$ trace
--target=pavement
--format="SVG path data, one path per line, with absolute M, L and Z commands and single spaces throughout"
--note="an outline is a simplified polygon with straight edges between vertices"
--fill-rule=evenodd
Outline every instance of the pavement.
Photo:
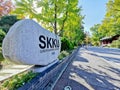
M 120 49 L 113 49 L 105 48 L 91 47 L 86 48 L 88 49 L 82 48 L 80 48 L 75 56 L 75 57 L 58 80 L 53 90 L 120 90 Z
M 9 65 L 3 66 L 0 70 L 0 82 L 1 82 L 13 76 L 14 75 L 21 73 L 31 68 L 32 67 L 34 66 L 30 65 L 23 65 L 11 64 L 13 65 Z

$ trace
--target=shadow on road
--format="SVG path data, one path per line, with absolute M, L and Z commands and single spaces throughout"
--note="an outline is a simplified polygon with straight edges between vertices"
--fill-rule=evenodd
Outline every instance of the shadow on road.
M 120 63 L 120 59 L 119 58 L 115 58 L 111 57 L 103 56 L 91 53 L 87 53 L 94 56 L 101 57 L 107 60 L 107 61 L 111 61 L 116 63 Z
M 100 56 L 103 58 L 109 61 L 114 61 L 112 62 L 120 63 L 120 59 L 116 58 L 108 57 L 104 56 Z
M 83 67 L 81 63 L 78 65 L 71 64 L 70 68 L 71 66 L 71 68 L 69 72 L 70 72 L 69 74 L 70 77 L 72 77 L 74 76 L 70 74 L 71 73 L 76 73 L 78 77 L 84 79 L 88 85 L 90 85 L 93 89 L 98 90 L 120 90 L 120 86 L 114 85 L 114 84 L 113 82 L 111 83 L 110 81 L 119 82 L 120 82 L 120 79 L 118 79 L 114 78 L 114 76 L 112 77 L 107 73 L 101 69 L 99 69 L 89 66 L 89 63 L 87 67 L 88 68 Z M 107 71 L 111 72 L 118 75 L 119 77 L 120 75 L 120 70 L 116 68 L 104 66 L 101 65 L 97 67 L 100 67 L 106 70 Z M 77 60 L 78 64 L 80 62 L 85 62 L 86 64 L 90 62 L 89 61 L 83 57 L 81 57 L 81 54 L 83 53 L 78 53 L 78 56 L 77 54 L 73 62 L 75 61 L 76 62 Z M 88 54 L 90 54 L 98 57 L 102 57 L 102 56 L 99 56 L 95 54 L 91 53 Z M 119 60 L 115 58 L 111 58 L 112 59 L 114 59 L 114 62 L 118 62 Z M 103 57 L 104 58 L 109 58 L 107 57 Z M 106 60 L 110 60 L 110 58 L 108 59 Z M 81 89 L 79 90 L 83 90 L 85 89 Z M 93 70 L 96 72 L 91 71 Z M 78 83 L 80 84 L 79 81 Z M 75 90 L 77 90 L 76 88 Z
M 67 86 L 70 86 L 72 90 L 90 90 L 88 88 L 76 81 L 69 78 L 70 75 L 66 75 L 66 73 L 64 73 L 60 79 L 58 83 L 57 81 L 57 86 L 55 86 L 53 90 L 65 90 L 63 89 Z M 69 72 L 69 74 L 70 74 L 70 73 Z M 69 89 L 68 88 L 68 90 L 69 90 Z
M 102 53 L 105 54 L 103 53 L 107 54 L 120 55 L 120 49 L 112 49 L 106 48 L 94 47 L 88 47 L 87 50 L 90 51 L 96 52 L 98 53 Z
M 96 74 L 98 73 L 89 72 L 91 71 L 86 69 L 79 65 L 79 67 L 73 66 L 72 67 L 70 72 L 72 73 L 76 73 L 78 77 L 79 76 L 81 78 L 83 78 L 93 89 L 98 90 L 114 90 L 118 89 L 119 90 L 120 88 L 120 87 L 114 85 L 107 80 L 110 80 L 119 81 L 120 83 L 120 80 L 119 80 L 112 78 L 105 73 L 96 69 L 94 70 L 98 70 L 96 71 L 102 74 Z M 118 69 L 112 68 L 111 67 L 111 72 L 113 69 L 113 72 L 117 72 L 115 73 L 120 75 L 120 71 Z M 93 69 L 95 68 L 89 67 L 89 69 L 91 68 Z M 83 90 L 85 89 L 81 89 L 79 90 Z
M 79 55 L 76 55 L 75 59 L 73 60 L 77 61 L 86 62 L 88 62 L 88 60 L 84 58 Z
M 120 69 L 115 68 L 111 67 L 109 67 L 110 69 L 109 70 L 119 75 L 120 77 Z
M 104 69 L 108 70 L 118 75 L 119 77 L 120 75 L 120 69 L 119 69 L 112 67 L 108 67 L 98 66 Z
M 119 76 L 120 78 L 120 70 L 116 68 L 115 68 L 108 64 L 108 65 L 106 65 L 107 63 L 103 62 L 105 61 L 100 61 L 100 64 L 99 62 L 97 63 L 94 61 L 100 60 L 94 57 L 93 58 L 92 56 L 93 54 L 95 56 L 100 57 L 102 56 L 99 56 L 93 53 L 87 53 L 92 55 L 89 55 L 88 55 L 92 57 L 90 61 L 89 58 L 89 57 L 88 58 L 89 59 L 83 57 L 86 57 L 87 55 L 87 54 L 83 54 L 87 52 L 86 51 L 85 49 L 80 49 L 82 50 L 79 50 L 74 59 L 73 62 L 71 62 L 59 80 L 59 83 L 58 81 L 57 86 L 58 88 L 53 89 L 55 90 L 63 90 L 63 88 L 61 89 L 62 85 L 63 86 L 65 87 L 67 85 L 68 85 L 72 87 L 72 90 L 120 90 L 120 86 L 119 84 L 120 80 Z M 102 53 L 105 51 L 99 51 Z M 85 52 L 83 51 L 85 50 Z

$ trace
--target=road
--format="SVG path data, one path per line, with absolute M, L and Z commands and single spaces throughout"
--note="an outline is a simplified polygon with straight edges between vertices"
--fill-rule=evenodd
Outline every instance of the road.
M 112 49 L 99 47 L 88 47 L 87 49 L 83 48 L 80 48 L 75 56 L 73 60 L 66 69 L 62 75 L 58 80 L 54 88 L 54 90 L 64 90 L 65 87 L 67 87 L 69 88 L 65 90 L 70 90 L 71 87 L 71 90 L 120 90 L 120 50 L 118 49 Z

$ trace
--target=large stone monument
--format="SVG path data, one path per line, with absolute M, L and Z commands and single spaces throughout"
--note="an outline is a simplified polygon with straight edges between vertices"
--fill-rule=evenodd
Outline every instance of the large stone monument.
M 21 20 L 14 24 L 10 29 L 3 41 L 2 48 L 3 55 L 5 58 L 10 60 L 16 63 L 32 65 L 47 65 L 57 60 L 57 58 L 60 52 L 60 38 L 56 35 L 47 30 L 46 30 L 43 28 L 38 24 L 34 21 L 29 19 L 24 19 L 26 20 Z

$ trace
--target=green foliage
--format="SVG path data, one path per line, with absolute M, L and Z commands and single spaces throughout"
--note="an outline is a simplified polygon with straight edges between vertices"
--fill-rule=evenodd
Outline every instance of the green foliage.
M 0 62 L 4 60 L 4 58 L 0 50 Z
M 36 10 L 35 9 L 36 6 L 34 6 L 38 3 L 34 2 L 37 0 L 15 0 L 15 5 L 16 3 L 15 7 L 16 5 L 15 10 L 12 11 L 12 14 L 16 14 L 14 15 L 18 16 L 18 18 L 22 19 L 26 17 L 29 17 L 31 19 L 36 18 L 37 14 Z
M 77 43 L 81 42 L 84 38 L 83 27 L 83 23 L 82 21 L 84 17 L 82 16 L 80 12 L 81 12 L 81 7 L 78 7 L 78 0 L 36 0 L 15 0 L 16 4 L 16 8 L 13 12 L 13 13 L 22 18 L 28 17 L 32 19 L 34 18 L 35 19 L 39 22 L 40 22 L 42 26 L 48 30 L 49 30 L 55 33 L 56 34 L 60 35 L 62 38 L 63 36 L 73 41 L 74 39 L 76 43 Z M 38 9 L 37 11 L 35 10 Z
M 58 57 L 59 60 L 61 60 L 65 57 L 71 54 L 73 50 L 65 50 L 61 51 Z
M 69 55 L 70 54 L 66 51 L 61 51 L 60 55 L 58 57 L 59 60 L 61 60 L 65 57 Z
M 99 28 L 99 32 L 101 32 L 102 37 L 106 37 L 107 35 L 107 37 L 116 35 L 120 34 L 120 0 L 109 0 L 107 4 L 107 9 L 105 17 L 103 20 L 103 21 Z
M 103 38 L 104 37 L 109 37 L 117 35 L 120 35 L 120 0 L 109 0 L 107 4 L 106 3 L 107 11 L 106 9 L 106 14 L 103 20 L 102 19 L 102 24 L 100 24 L 94 25 L 91 29 L 93 30 L 91 30 L 93 33 L 92 41 L 94 44 L 95 45 L 99 45 L 99 39 Z
M 0 48 L 2 46 L 2 42 L 6 34 L 1 28 L 0 30 Z
M 1 17 L 0 22 L 0 29 L 1 29 L 5 32 L 7 33 L 9 29 L 14 23 L 18 21 L 17 17 L 12 15 L 10 16 L 5 16 Z
M 17 88 L 21 87 L 23 85 L 28 82 L 38 74 L 32 72 L 32 71 L 18 75 L 16 75 L 8 80 L 2 83 L 2 87 L 1 85 L 0 90 L 17 90 Z
M 86 31 L 85 33 L 84 44 L 89 45 L 87 44 L 91 44 L 91 42 L 90 33 Z M 82 42 L 82 44 L 83 44 L 83 43 Z
M 75 45 L 81 44 L 83 41 L 85 37 L 85 35 L 83 29 L 82 30 L 79 26 L 77 29 L 77 26 L 68 30 L 65 30 L 64 35 L 63 36 L 67 37 L 70 41 L 74 42 Z
M 66 50 L 70 50 L 74 48 L 74 45 L 71 41 L 64 37 L 62 37 L 61 40 L 61 51 Z
M 100 24 L 97 24 L 95 25 L 94 26 L 90 28 L 90 30 L 92 33 L 92 35 L 91 40 L 93 45 L 95 46 L 99 46 L 100 44 L 100 40 L 102 36 L 100 31 L 99 33 L 99 30 Z
M 120 38 L 117 40 L 113 41 L 111 45 L 109 46 L 116 48 L 120 48 Z
M 55 32 L 53 33 L 60 34 L 58 35 L 63 36 L 65 30 L 67 30 L 67 31 L 71 29 L 74 30 L 75 30 L 76 25 L 79 26 L 81 25 L 81 20 L 82 16 L 81 18 L 82 15 L 80 15 L 81 8 L 78 7 L 78 0 L 73 0 L 75 1 L 69 0 L 61 0 L 63 1 L 59 0 L 40 0 L 42 1 L 38 2 L 38 6 L 41 7 L 42 7 L 42 13 L 40 15 L 41 18 L 39 18 L 42 23 L 42 24 L 45 28 L 50 30 L 53 31 Z M 71 28 L 73 27 L 74 29 Z

